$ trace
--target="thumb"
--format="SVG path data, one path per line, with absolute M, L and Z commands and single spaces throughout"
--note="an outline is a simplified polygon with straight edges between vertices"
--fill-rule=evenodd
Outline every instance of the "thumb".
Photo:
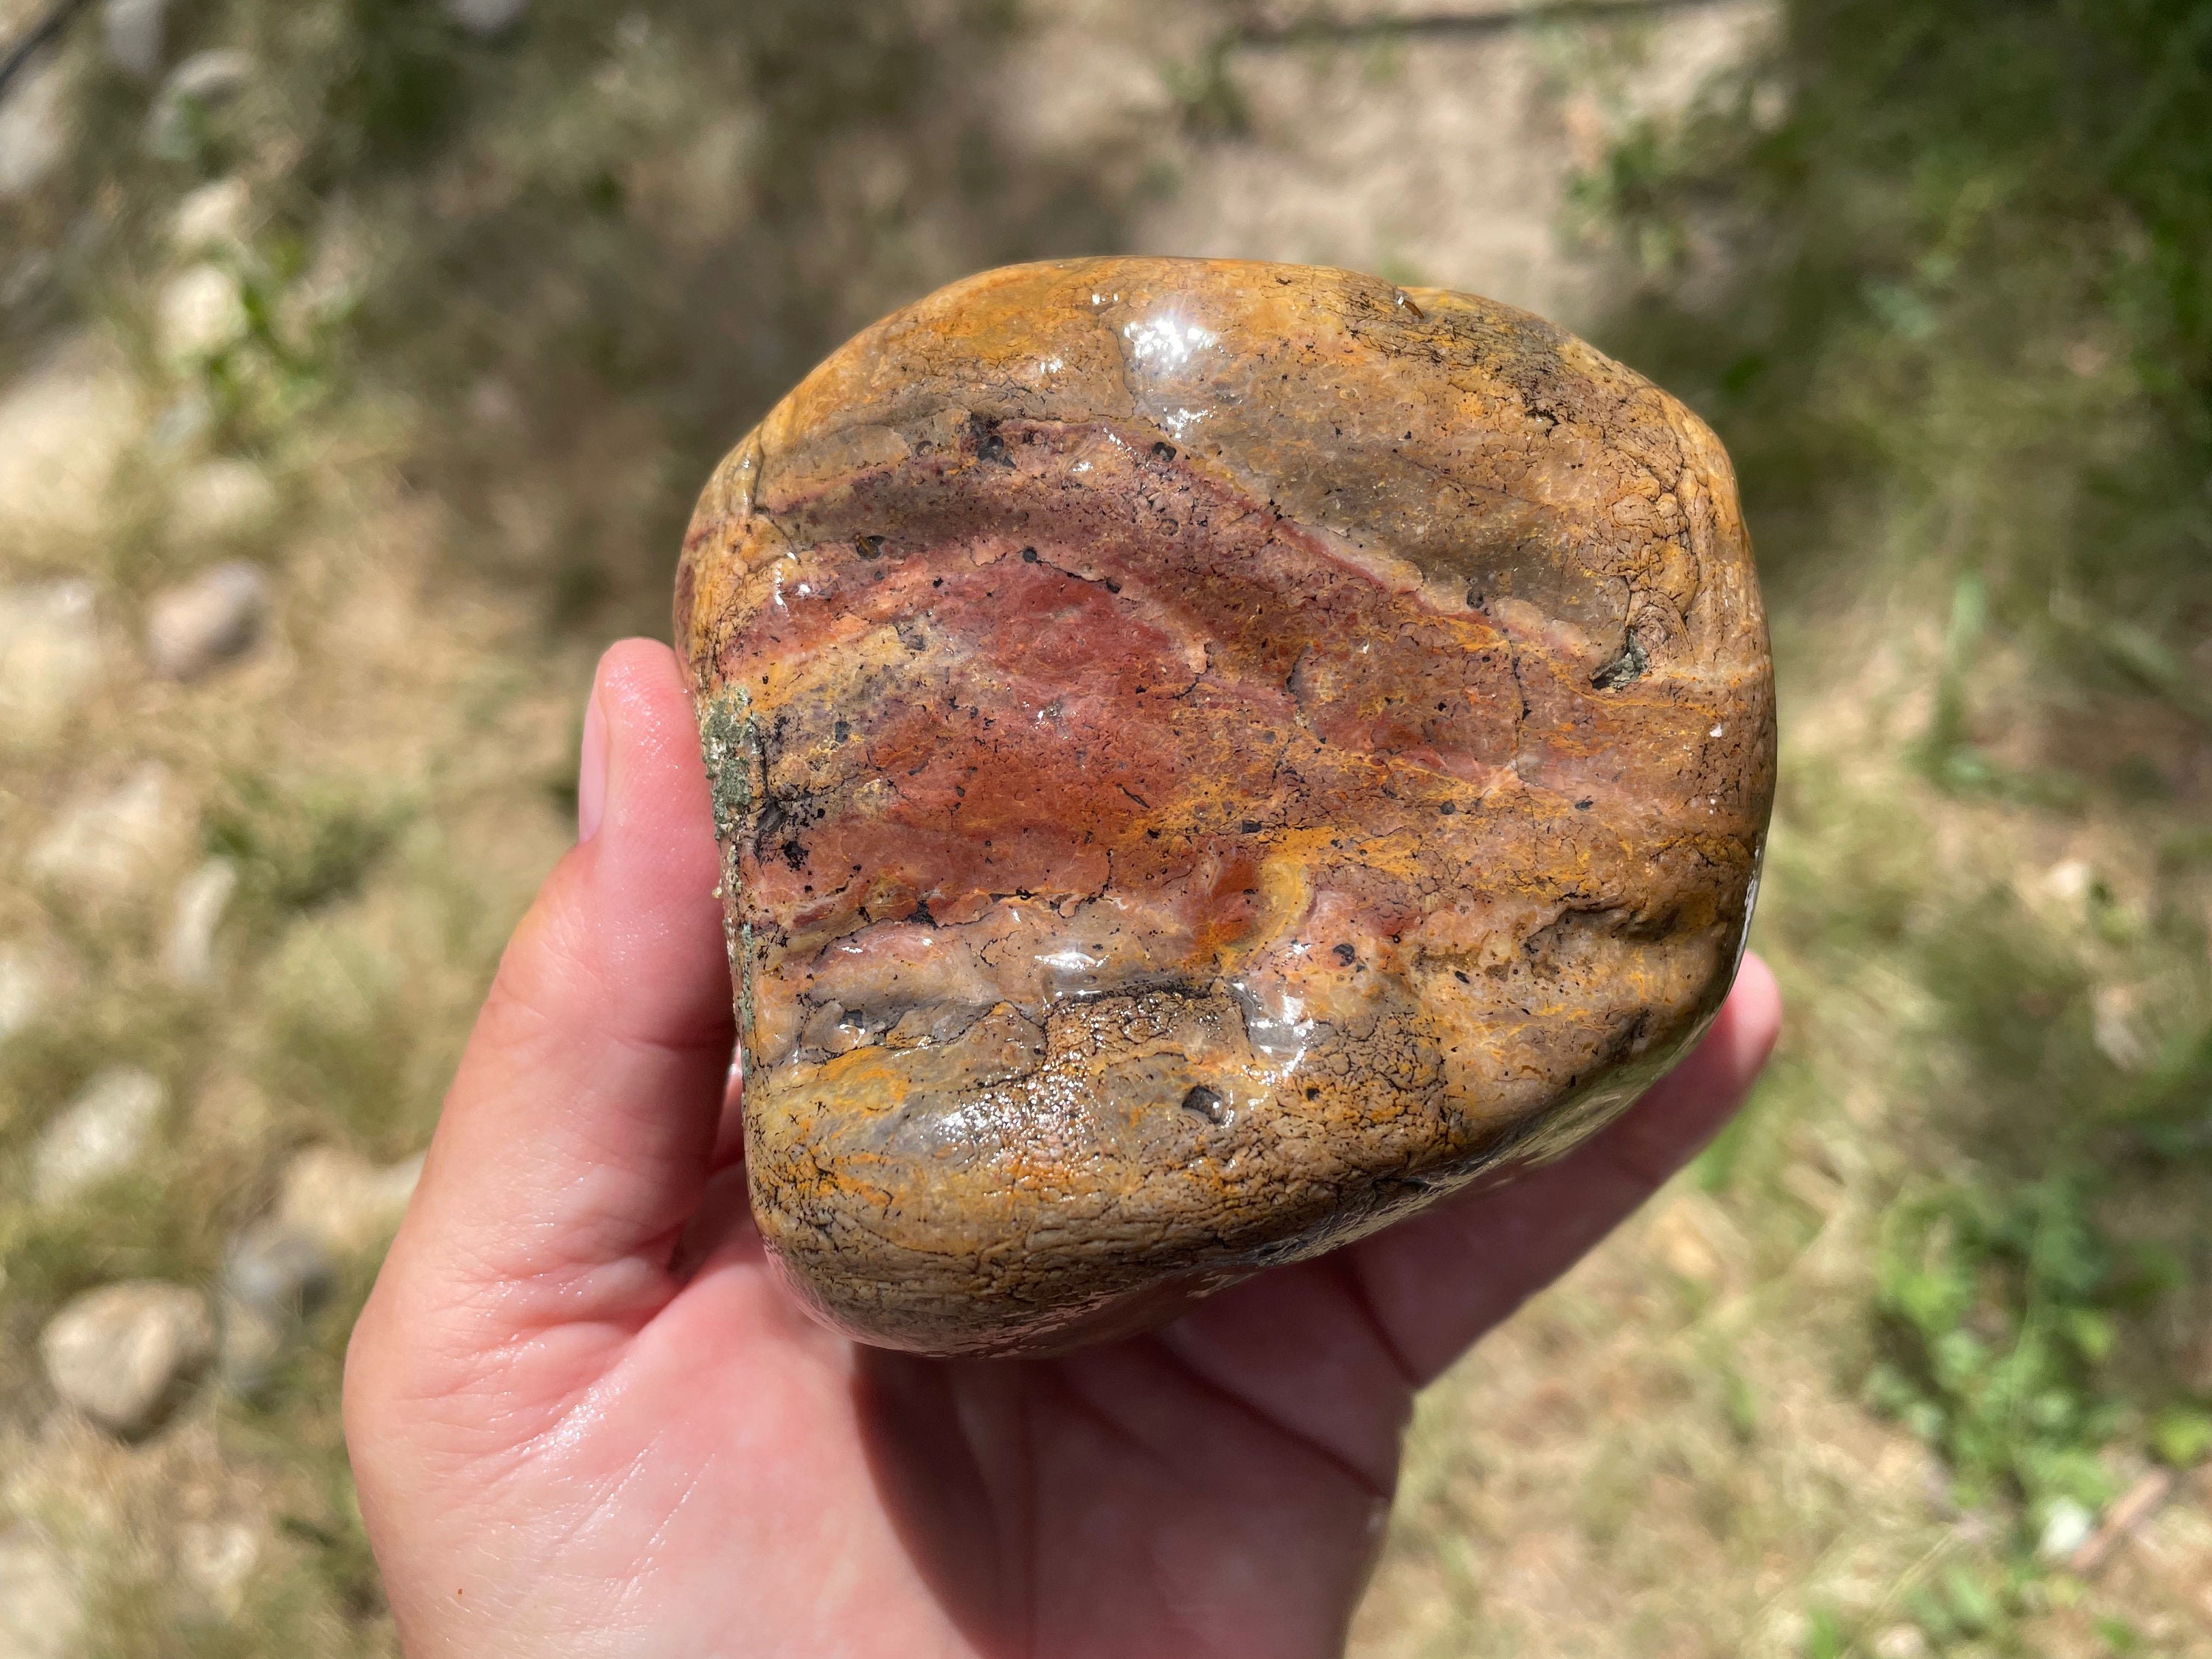
M 556 866 L 510 942 L 447 1098 L 416 1196 L 388 1260 L 376 1301 L 408 1304 L 415 1340 L 428 1317 L 449 1345 L 481 1351 L 559 1324 L 611 1324 L 635 1330 L 675 1293 L 668 1261 L 704 1188 L 734 1041 L 708 793 L 692 710 L 672 652 L 658 643 L 630 640 L 611 647 L 599 662 L 586 717 L 579 787 L 580 842 Z

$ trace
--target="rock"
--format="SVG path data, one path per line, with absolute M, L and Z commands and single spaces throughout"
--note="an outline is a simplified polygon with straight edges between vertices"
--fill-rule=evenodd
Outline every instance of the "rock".
M 263 1554 L 263 1537 L 256 1528 L 240 1521 L 188 1522 L 178 1533 L 178 1563 L 185 1578 L 198 1589 L 218 1615 L 234 1619 L 242 1607 L 246 1586 Z
M 108 1286 L 76 1297 L 52 1318 L 40 1336 L 40 1351 L 50 1383 L 63 1401 L 119 1436 L 133 1437 L 153 1427 L 213 1352 L 213 1330 L 204 1297 L 191 1289 L 157 1281 L 132 1281 Z
M 151 82 L 160 76 L 165 56 L 167 0 L 104 0 L 101 20 L 107 57 L 117 67 L 140 80 Z
M 396 1227 L 420 1176 L 421 1157 L 382 1169 L 335 1148 L 309 1148 L 295 1156 L 283 1173 L 277 1205 L 270 1215 L 241 1232 L 233 1243 L 224 1270 L 222 1372 L 227 1385 L 249 1398 L 265 1386 L 302 1322 L 332 1289 L 343 1259 L 383 1245 Z
M 92 586 L 88 581 L 73 579 L 32 586 L 0 589 L 0 720 L 16 736 L 41 738 L 60 725 L 97 685 L 104 665 Z
M 234 98 L 250 85 L 258 66 L 251 54 L 241 50 L 217 48 L 199 52 L 179 64 L 162 88 L 161 97 L 172 100 L 191 100 L 211 106 Z
M 296 1316 L 312 1310 L 335 1283 L 336 1263 L 329 1249 L 313 1233 L 274 1217 L 242 1231 L 234 1239 L 226 1258 L 222 1283 L 225 1300 L 272 1316 Z
M 97 1183 L 131 1167 L 140 1158 L 167 1103 L 167 1091 L 159 1078 L 137 1067 L 113 1067 L 98 1073 L 40 1135 L 33 1155 L 33 1190 L 38 1203 L 51 1206 L 64 1204 Z
M 380 1168 L 349 1152 L 329 1147 L 311 1147 L 294 1156 L 283 1177 L 275 1218 L 284 1227 L 341 1257 L 380 1247 L 397 1228 L 419 1182 L 424 1159 L 420 1156 Z
M 2096 1516 L 2086 1507 L 2073 1499 L 2061 1497 L 2047 1504 L 2036 1553 L 2044 1561 L 2064 1562 L 2090 1539 L 2096 1528 Z
M 760 1232 L 806 1304 L 860 1340 L 934 1353 L 1042 1352 L 1139 1328 L 1264 1266 L 1315 1255 L 1492 1174 L 1557 1155 L 1626 1107 L 1684 1051 L 1733 980 L 1774 782 L 1775 726 L 1765 626 L 1727 459 L 1713 434 L 1677 401 L 1553 326 L 1482 299 L 1301 266 L 1127 258 L 1059 261 L 982 274 L 921 301 L 832 354 L 731 453 L 702 495 L 678 572 L 677 635 L 697 703 L 744 1009 L 746 1169 Z
M 221 459 L 206 462 L 188 471 L 178 482 L 167 530 L 171 541 L 180 546 L 228 544 L 261 529 L 274 517 L 279 502 L 275 488 L 259 467 L 240 459 Z
M 0 1042 L 3 1042 L 31 1024 L 43 1010 L 46 992 L 46 979 L 31 955 L 17 946 L 0 946 Z
M 250 53 L 234 49 L 211 49 L 194 54 L 176 66 L 156 94 L 148 117 L 146 141 L 149 152 L 167 159 L 189 160 L 195 147 L 194 114 L 214 111 L 234 99 L 251 85 L 258 66 Z
M 214 423 L 214 408 L 203 389 L 191 386 L 163 408 L 155 417 L 148 435 L 149 447 L 160 455 L 178 455 L 192 448 L 206 436 Z
M 16 79 L 0 100 L 0 202 L 25 197 L 46 182 L 69 153 L 65 76 L 48 52 L 46 62 L 32 65 Z
M 336 1285 L 337 1264 L 328 1249 L 317 1237 L 273 1217 L 243 1231 L 234 1240 L 226 1258 L 222 1280 L 222 1327 L 220 1370 L 225 1385 L 241 1395 L 251 1398 L 266 1387 L 304 1316 L 325 1298 Z
M 445 9 L 449 18 L 468 33 L 479 38 L 495 37 L 518 24 L 527 13 L 529 0 L 445 0 Z
M 251 326 L 236 276 L 221 266 L 203 262 L 179 273 L 164 289 L 159 300 L 158 331 L 162 355 L 173 365 L 189 368 L 220 355 L 243 339 Z
M 234 177 L 209 183 L 189 193 L 178 205 L 171 222 L 170 241 L 178 252 L 187 258 L 235 253 L 246 245 L 252 203 L 250 188 L 244 179 Z
M 11 1659 L 70 1659 L 76 1653 L 85 1620 L 81 1583 L 68 1559 L 29 1527 L 18 1525 L 0 1532 L 0 1652 Z
M 179 680 L 194 679 L 248 650 L 258 639 L 267 607 L 267 580 L 258 567 L 242 561 L 222 564 L 191 582 L 157 594 L 149 605 L 147 633 L 148 652 L 158 673 Z
M 66 342 L 0 393 L 0 532 L 91 534 L 97 532 L 105 494 L 118 460 L 137 431 L 137 400 L 133 382 L 114 353 L 88 336 Z
M 2110 985 L 2100 987 L 2092 996 L 2093 1039 L 2097 1048 L 2118 1070 L 2136 1074 L 2148 1069 L 2154 1057 L 2154 1045 L 2145 1034 L 2138 1019 L 2138 996 L 2133 987 Z
M 1930 1651 L 1926 1637 L 1917 1626 L 1899 1623 L 1887 1629 L 1876 1639 L 1874 1644 L 1874 1652 L 1877 1659 L 1923 1659 Z
M 238 882 L 237 868 L 228 860 L 212 859 L 187 878 L 179 889 L 164 951 L 164 969 L 173 981 L 186 988 L 201 987 L 213 980 L 215 965 L 214 939 Z
M 2043 875 L 2040 884 L 2044 892 L 2062 903 L 2078 905 L 2087 899 L 2095 885 L 2094 872 L 2087 862 L 2080 859 L 2067 859 L 2054 864 Z
M 131 895 L 174 855 L 182 836 L 175 789 L 164 767 L 149 763 L 117 788 L 80 797 L 33 848 L 28 862 L 32 875 L 83 900 L 102 901 Z

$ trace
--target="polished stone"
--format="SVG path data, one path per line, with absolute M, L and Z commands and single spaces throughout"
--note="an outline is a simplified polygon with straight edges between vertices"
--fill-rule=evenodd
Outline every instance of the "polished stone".
M 1561 1151 L 1647 1086 L 1717 1008 L 1738 961 L 1772 790 L 1775 726 L 1765 621 L 1727 458 L 1709 430 L 1675 400 L 1558 328 L 1495 303 L 1322 269 L 1129 258 L 1020 266 L 959 283 L 863 332 L 808 377 L 727 458 L 702 498 L 678 574 L 676 618 L 709 763 L 744 1054 L 747 1159 L 756 1216 L 793 1288 L 822 1316 L 868 1341 L 936 1352 L 1045 1352 L 1144 1324 L 1260 1267 L 1314 1254 L 1400 1218 L 1496 1166 Z

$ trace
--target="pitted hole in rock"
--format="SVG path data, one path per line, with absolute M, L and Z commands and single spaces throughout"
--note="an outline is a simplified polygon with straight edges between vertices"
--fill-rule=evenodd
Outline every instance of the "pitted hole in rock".
M 1184 1095 L 1181 1103 L 1182 1109 L 1204 1117 L 1215 1125 L 1225 1123 L 1230 1115 L 1230 1109 L 1223 1097 L 1214 1090 L 1201 1085 L 1192 1086 Z
M 1643 646 L 1632 633 L 1627 638 L 1621 653 L 1592 676 L 1589 683 L 1593 688 L 1602 690 L 1618 690 L 1641 677 L 1649 668 L 1649 658 Z

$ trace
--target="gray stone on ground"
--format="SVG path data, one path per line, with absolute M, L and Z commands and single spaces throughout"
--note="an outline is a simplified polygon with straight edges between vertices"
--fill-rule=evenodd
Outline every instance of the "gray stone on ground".
M 283 1176 L 279 1200 L 272 1213 L 238 1234 L 227 1256 L 222 1284 L 222 1376 L 227 1386 L 249 1398 L 266 1385 L 301 1328 L 301 1319 L 331 1291 L 343 1259 L 382 1246 L 398 1224 L 421 1175 L 421 1157 L 382 1168 L 335 1148 L 309 1148 L 295 1157 Z
M 9 1659 L 68 1659 L 76 1652 L 85 1620 L 80 1577 L 64 1555 L 29 1527 L 20 1524 L 0 1530 L 0 1654 Z
M 329 1295 L 336 1285 L 337 1264 L 326 1247 L 313 1237 L 273 1217 L 246 1229 L 234 1239 L 226 1257 L 222 1285 L 222 1346 L 219 1370 L 225 1386 L 249 1398 L 267 1385 L 305 1316 Z
M 97 687 L 103 665 L 92 583 L 79 578 L 0 589 L 0 720 L 17 737 L 41 738 L 58 726 Z
M 267 609 L 268 583 L 260 568 L 246 562 L 229 562 L 208 571 L 191 581 L 157 593 L 149 605 L 147 635 L 148 653 L 157 672 L 173 679 L 194 679 L 248 651 L 258 640 Z
M 69 1304 L 50 1321 L 40 1340 L 40 1352 L 50 1384 L 62 1401 L 118 1436 L 135 1436 L 154 1426 L 214 1352 L 214 1331 L 204 1297 L 185 1287 L 157 1281 L 130 1281 L 88 1292 Z
M 143 82 L 158 78 L 164 61 L 168 0 L 104 0 L 101 14 L 104 42 L 110 62 Z
M 130 1169 L 142 1156 L 167 1102 L 167 1091 L 160 1079 L 137 1067 L 112 1067 L 97 1073 L 41 1133 L 33 1152 L 33 1191 L 39 1204 L 51 1206 L 64 1204 L 100 1182 Z
M 445 0 L 445 9 L 451 19 L 467 32 L 480 38 L 494 37 L 517 25 L 527 12 L 529 0 Z
M 215 975 L 215 936 L 238 884 L 237 870 L 231 861 L 218 857 L 203 865 L 179 884 L 164 950 L 164 969 L 173 982 L 187 988 L 206 985 Z
M 0 101 L 0 202 L 20 198 L 37 190 L 63 161 L 68 152 L 66 80 L 49 51 L 17 76 Z
M 82 900 L 96 902 L 125 897 L 140 891 L 179 849 L 184 827 L 176 788 L 167 770 L 157 763 L 149 763 L 120 784 L 78 795 L 32 848 L 27 866 L 33 877 Z

